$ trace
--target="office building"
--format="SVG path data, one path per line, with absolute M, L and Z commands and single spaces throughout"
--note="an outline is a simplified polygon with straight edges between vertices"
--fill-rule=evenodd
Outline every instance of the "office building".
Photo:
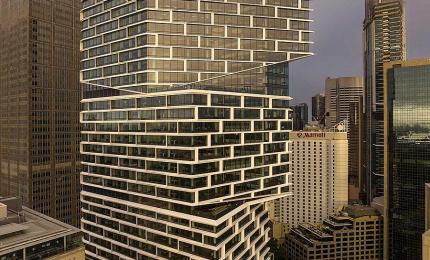
M 309 120 L 308 119 L 308 113 L 309 113 L 308 109 L 308 105 L 306 103 L 302 103 L 291 107 L 292 111 L 291 117 L 293 121 L 293 127 L 294 131 L 297 131 L 304 130 L 305 127 Z
M 365 125 L 363 109 L 363 100 L 359 100 L 358 102 L 350 103 L 349 109 L 348 132 L 348 200 L 353 203 L 353 202 L 362 201 L 365 205 L 367 201 L 366 196 L 365 187 L 366 177 L 363 166 L 364 162 L 364 141 Z
M 384 90 L 383 84 L 384 79 L 383 64 L 392 61 L 398 61 L 406 59 L 405 20 L 403 6 L 403 0 L 366 0 L 363 40 L 364 44 L 364 61 L 365 95 L 364 99 L 366 132 L 365 135 L 366 142 L 365 153 L 365 168 L 367 183 L 365 188 L 368 194 L 367 198 L 368 204 L 376 197 L 383 196 L 384 192 L 384 144 Z
M 81 17 L 84 25 L 82 46 L 83 70 L 81 75 L 85 85 L 81 119 L 84 127 L 82 144 L 83 164 L 81 197 L 82 201 L 84 240 L 88 259 L 116 259 L 123 258 L 158 259 L 268 259 L 269 221 L 265 202 L 290 194 L 290 144 L 288 136 L 293 124 L 289 118 L 288 64 L 292 60 L 309 55 L 309 1 L 302 0 L 284 1 L 186 1 L 182 0 L 116 1 L 87 1 L 83 2 Z
M 58 259 L 65 260 L 84 260 L 84 249 L 81 242 L 81 235 L 79 229 L 22 206 L 21 199 L 15 198 L 2 198 L 0 201 L 0 259 L 41 259 L 54 260 Z
M 326 219 L 322 225 L 301 224 L 298 228 L 294 228 L 286 237 L 286 243 L 288 259 L 301 260 L 328 259 L 333 260 L 356 259 L 368 259 L 383 260 L 383 217 L 374 209 L 370 207 L 356 206 L 348 206 L 337 214 Z
M 385 78 L 384 82 L 385 92 L 385 141 L 384 145 L 385 149 L 385 218 L 388 222 L 385 228 L 385 247 L 387 259 L 420 259 L 422 255 L 422 235 L 425 231 L 425 184 L 430 182 L 430 113 L 428 104 L 430 99 L 430 60 L 416 60 L 418 61 L 395 62 L 384 64 Z
M 345 120 L 349 121 L 350 119 L 349 111 L 351 103 L 357 103 L 362 100 L 364 91 L 363 84 L 363 79 L 360 77 L 343 77 L 339 78 L 327 78 L 325 84 L 325 97 L 326 99 L 325 104 L 326 118 L 325 122 L 326 127 L 331 128 L 337 124 Z
M 322 123 L 324 123 L 325 113 L 325 95 L 323 94 L 318 94 L 312 97 L 312 121 L 316 121 Z
M 302 223 L 318 224 L 333 214 L 343 206 L 348 204 L 348 146 L 347 133 L 345 132 L 291 132 L 290 139 L 292 143 L 292 163 L 291 190 L 294 195 L 280 199 L 279 208 L 280 222 L 284 224 L 284 233 L 297 226 Z
M 0 196 L 16 196 L 22 198 L 24 205 L 35 210 L 69 224 L 78 226 L 80 217 L 79 210 L 79 175 L 80 171 L 79 154 L 80 130 L 79 120 L 80 102 L 79 67 L 79 43 L 81 36 L 81 25 L 79 20 L 80 0 L 67 1 L 15 0 L 0 0 L 0 161 Z

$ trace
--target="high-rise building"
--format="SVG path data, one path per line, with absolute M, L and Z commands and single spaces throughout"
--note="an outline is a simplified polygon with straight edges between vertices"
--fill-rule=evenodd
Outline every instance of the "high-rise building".
M 326 123 L 326 127 L 331 128 L 337 124 L 341 122 L 346 120 L 350 120 L 349 110 L 352 103 L 358 103 L 363 97 L 364 90 L 362 77 L 342 77 L 340 78 L 327 78 L 325 84 L 325 97 Z
M 364 91 L 363 81 L 363 77 L 342 77 L 340 78 L 327 78 L 325 83 L 326 111 L 325 124 L 327 128 L 332 128 L 337 124 L 341 122 L 346 122 L 346 126 L 348 134 L 348 140 L 350 144 L 348 147 L 349 151 L 348 166 L 349 201 L 359 200 L 360 167 L 358 166 L 362 164 L 359 151 L 361 138 L 363 138 L 360 131 L 362 126 L 360 119 L 362 118 L 360 105 L 362 106 L 363 95 Z
M 365 126 L 363 108 L 363 100 L 359 100 L 359 102 L 350 103 L 349 109 L 348 132 L 348 201 L 353 202 L 360 201 L 365 203 L 367 202 L 365 188 L 366 174 L 365 176 L 363 167 L 364 155 L 364 140 Z
M 323 123 L 325 115 L 325 95 L 323 94 L 318 94 L 312 97 L 312 121 L 317 121 Z
M 290 144 L 288 136 L 293 124 L 289 118 L 288 64 L 291 60 L 309 55 L 309 0 L 276 1 L 203 1 L 198 0 L 98 1 L 86 0 L 81 15 L 84 27 L 82 44 L 84 95 L 81 119 L 84 125 L 82 148 L 83 157 L 82 194 L 84 242 L 89 259 L 107 258 L 172 259 L 269 259 L 267 244 L 270 225 L 265 203 L 290 194 Z
M 365 96 L 364 98 L 366 131 L 365 135 L 366 143 L 365 154 L 365 168 L 367 180 L 366 189 L 368 194 L 367 198 L 369 203 L 376 197 L 384 195 L 384 178 L 383 174 L 384 170 L 384 109 L 383 64 L 392 61 L 397 61 L 406 59 L 405 22 L 403 6 L 403 0 L 366 0 L 366 5 L 364 25 L 364 61 L 365 69 L 364 73 L 365 83 Z
M 292 132 L 289 137 L 292 142 L 292 163 L 291 190 L 293 195 L 280 199 L 279 205 L 275 204 L 278 208 L 279 220 L 283 224 L 285 233 L 303 223 L 319 224 L 343 206 L 348 204 L 348 143 L 346 130 L 343 132 Z
M 385 229 L 385 241 L 386 259 L 398 260 L 403 259 L 421 259 L 422 245 L 422 235 L 425 231 L 425 184 L 430 182 L 430 112 L 429 108 L 430 92 L 430 60 L 422 60 L 420 61 L 394 62 L 385 65 L 385 78 L 384 82 L 385 94 L 385 141 L 385 213 L 384 217 L 387 221 Z
M 294 131 L 297 131 L 304 130 L 305 127 L 309 120 L 308 119 L 308 115 L 309 111 L 308 110 L 308 105 L 305 103 L 300 103 L 302 104 L 295 105 L 291 107 L 292 111 L 291 117 L 293 121 L 293 127 Z
M 0 196 L 16 196 L 21 197 L 25 206 L 62 221 L 77 226 L 80 218 L 79 209 L 79 175 L 80 171 L 79 152 L 80 132 L 79 117 L 81 93 L 79 82 L 81 25 L 79 18 L 81 0 L 62 1 L 46 0 L 0 0 L 0 151 Z
M 294 228 L 286 237 L 287 259 L 302 260 L 307 260 L 328 259 L 333 260 L 356 259 L 366 259 L 383 260 L 383 218 L 377 210 L 370 207 L 356 206 L 349 206 L 344 208 L 341 212 L 326 219 L 322 225 L 301 224 L 298 228 Z

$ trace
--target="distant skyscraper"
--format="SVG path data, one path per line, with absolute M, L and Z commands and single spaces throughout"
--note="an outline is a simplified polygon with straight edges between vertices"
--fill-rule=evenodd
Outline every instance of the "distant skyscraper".
M 79 117 L 81 93 L 79 84 L 81 24 L 79 20 L 80 0 L 61 1 L 39 0 L 0 0 L 0 196 L 17 196 L 22 198 L 24 205 L 56 219 L 77 226 L 80 218 L 79 209 L 79 194 L 80 190 L 79 175 L 80 171 L 79 152 L 80 130 Z
M 331 128 L 342 121 L 349 120 L 350 114 L 349 116 L 350 103 L 358 103 L 363 97 L 364 90 L 363 81 L 363 77 L 342 77 L 340 78 L 327 78 L 325 84 L 325 108 L 327 116 L 326 117 L 326 127 Z
M 309 0 L 267 1 L 139 0 L 85 0 L 82 8 L 83 34 L 82 48 L 84 91 L 82 121 L 84 129 L 81 147 L 83 156 L 82 187 L 82 201 L 84 241 L 89 259 L 266 259 L 270 258 L 267 247 L 270 225 L 265 203 L 290 194 L 290 148 L 289 133 L 293 127 L 288 115 L 289 100 L 288 71 L 290 60 L 310 55 Z
M 364 36 L 365 94 L 364 103 L 366 116 L 366 131 L 365 135 L 366 141 L 365 169 L 368 182 L 367 181 L 366 189 L 368 193 L 368 203 L 375 197 L 384 195 L 384 179 L 383 175 L 384 155 L 384 110 L 383 69 L 383 64 L 386 62 L 403 60 L 406 58 L 405 35 L 403 0 L 366 0 L 366 15 L 364 23 Z
M 348 141 L 346 132 L 293 132 L 289 135 L 292 142 L 292 175 L 291 179 L 293 196 L 291 196 L 280 199 L 279 205 L 274 205 L 280 209 L 274 211 L 279 213 L 279 222 L 284 224 L 285 232 L 292 228 L 296 227 L 301 223 L 308 223 L 317 224 L 322 222 L 322 220 L 333 214 L 341 207 L 348 204 Z
M 308 105 L 306 103 L 302 103 L 291 107 L 292 111 L 292 115 L 291 116 L 293 120 L 293 125 L 294 131 L 296 131 L 303 130 L 308 122 L 308 113 L 309 113 L 308 109 Z
M 385 239 L 386 259 L 398 260 L 409 259 L 422 259 L 422 235 L 425 231 L 425 184 L 430 182 L 430 111 L 429 107 L 430 93 L 430 59 L 421 61 L 393 62 L 385 65 L 385 108 L 385 141 L 384 145 L 385 151 L 385 200 L 385 212 L 386 226 Z
M 295 228 L 287 235 L 286 240 L 287 259 L 296 260 L 313 260 L 326 259 L 324 260 L 366 259 L 381 260 L 383 253 L 383 218 L 377 210 L 369 207 L 355 206 L 349 206 L 344 208 L 341 212 L 326 219 L 322 225 L 301 224 L 298 228 Z
M 320 122 L 324 119 L 325 113 L 325 95 L 323 94 L 319 94 L 312 97 L 312 121 L 316 121 Z

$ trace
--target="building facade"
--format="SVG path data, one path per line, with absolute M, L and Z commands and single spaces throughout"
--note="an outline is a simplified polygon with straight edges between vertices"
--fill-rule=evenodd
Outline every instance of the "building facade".
M 306 125 L 309 121 L 308 119 L 308 115 L 309 111 L 308 106 L 306 103 L 302 103 L 291 107 L 292 111 L 291 117 L 293 121 L 293 127 L 294 131 L 299 131 L 304 129 Z
M 365 119 L 363 111 L 363 100 L 359 100 L 359 102 L 350 103 L 349 109 L 348 132 L 348 180 L 349 192 L 348 199 L 350 202 L 359 201 L 366 203 L 366 194 L 365 189 L 366 177 L 363 166 L 364 162 L 364 149 L 365 143 L 364 139 L 365 129 Z
M 88 259 L 112 259 L 133 258 L 144 259 L 268 259 L 269 220 L 265 202 L 290 194 L 290 149 L 289 134 L 293 124 L 289 118 L 288 61 L 309 55 L 309 1 L 302 0 L 282 1 L 236 1 L 232 2 L 167 0 L 129 1 L 88 1 L 83 2 L 81 17 L 84 25 L 82 46 L 83 68 L 81 77 L 85 84 L 81 119 L 84 128 L 81 149 L 83 155 L 82 194 L 84 242 Z
M 387 259 L 421 259 L 422 245 L 422 235 L 425 231 L 425 184 L 430 182 L 430 115 L 428 105 L 430 97 L 430 60 L 421 60 L 419 61 L 394 62 L 385 65 L 385 104 L 387 108 L 385 115 L 385 217 L 388 221 L 386 228 L 385 236 Z
M 428 259 L 430 258 L 430 183 L 426 183 L 425 186 L 425 231 L 422 236 L 422 258 L 423 260 Z
M 325 95 L 323 94 L 318 94 L 312 97 L 312 121 L 316 121 L 324 123 L 325 113 Z
M 365 168 L 367 179 L 366 190 L 368 195 L 367 200 L 369 204 L 376 197 L 383 196 L 384 192 L 384 128 L 384 93 L 383 88 L 384 74 L 383 67 L 384 63 L 392 61 L 398 61 L 406 59 L 406 51 L 404 5 L 403 0 L 366 0 L 366 16 L 364 22 L 364 57 L 365 99 L 364 97 L 366 132 L 366 147 Z
M 326 124 L 325 123 L 326 127 L 331 128 L 343 121 L 347 120 L 349 121 L 350 117 L 349 112 L 350 108 L 350 104 L 357 103 L 362 100 L 364 91 L 363 82 L 363 78 L 359 77 L 342 77 L 340 78 L 327 78 L 325 84 L 325 110 L 327 115 L 325 120 Z
M 80 171 L 79 154 L 80 131 L 79 118 L 81 92 L 79 82 L 80 57 L 79 46 L 81 26 L 79 19 L 81 1 L 0 0 L 0 169 L 0 196 L 17 196 L 23 199 L 24 205 L 42 213 L 77 227 L 80 218 L 79 209 L 79 175 Z
M 350 206 L 345 208 L 338 214 L 327 218 L 322 225 L 318 226 L 306 224 L 302 224 L 298 228 L 294 228 L 286 237 L 287 259 L 302 260 L 331 259 L 332 260 L 357 259 L 368 259 L 383 260 L 383 218 L 375 209 L 368 207 Z
M 304 223 L 318 224 L 333 214 L 343 206 L 348 204 L 348 141 L 346 132 L 291 132 L 290 137 L 292 144 L 292 163 L 291 190 L 294 195 L 280 199 L 279 205 L 274 204 L 279 207 L 279 221 L 284 224 L 284 235 L 292 228 L 298 227 L 299 224 Z

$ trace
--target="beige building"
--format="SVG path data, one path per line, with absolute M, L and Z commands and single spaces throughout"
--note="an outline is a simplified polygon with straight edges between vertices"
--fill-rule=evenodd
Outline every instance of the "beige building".
M 292 229 L 286 238 L 287 253 L 288 259 L 301 260 L 326 259 L 335 260 L 354 259 L 382 259 L 383 249 L 383 218 L 377 210 L 370 207 L 354 206 L 349 206 L 344 208 L 341 212 L 325 220 L 323 225 L 319 226 L 307 224 L 302 224 L 297 228 Z
M 314 224 L 321 223 L 322 220 L 333 214 L 341 207 L 348 203 L 348 141 L 346 132 L 293 132 L 289 135 L 292 142 L 292 166 L 291 189 L 293 196 L 282 198 L 275 206 L 279 208 L 275 210 L 279 215 L 275 216 L 275 220 L 277 219 L 284 224 L 284 233 L 302 223 L 310 223 Z

